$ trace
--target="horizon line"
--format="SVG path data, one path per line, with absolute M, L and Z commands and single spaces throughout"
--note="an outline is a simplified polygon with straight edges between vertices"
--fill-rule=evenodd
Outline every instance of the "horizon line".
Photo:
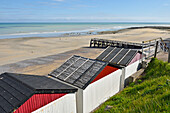
M 99 21 L 95 22 L 82 21 L 78 22 L 80 21 L 72 21 L 74 22 L 70 21 L 68 22 L 68 21 L 54 22 L 47 21 L 41 22 L 35 21 L 31 22 L 27 21 L 29 22 L 0 22 L 0 23 L 161 23 L 159 24 L 163 23 L 166 24 L 170 24 L 170 22 L 160 22 L 162 21 L 158 22 L 148 22 L 150 21 L 146 22 L 140 21 L 142 22 L 134 21 L 130 22 L 126 21 L 120 22 L 116 21 L 118 22 L 114 21 L 116 22 L 107 22 L 103 21 L 97 22 Z

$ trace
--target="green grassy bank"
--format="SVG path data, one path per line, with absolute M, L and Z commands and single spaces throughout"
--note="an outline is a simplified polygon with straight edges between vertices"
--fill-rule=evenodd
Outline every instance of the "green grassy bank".
M 153 113 L 166 112 L 164 113 L 170 112 L 170 108 L 169 104 L 170 100 L 170 63 L 164 62 L 157 59 L 152 59 L 147 68 L 145 71 L 145 76 L 141 77 L 142 78 L 135 83 L 132 83 L 121 92 L 112 97 L 98 108 L 95 112 L 96 113 L 103 113 L 101 112 L 108 113 Z M 109 106 L 109 109 L 105 109 L 108 108 L 105 106 Z

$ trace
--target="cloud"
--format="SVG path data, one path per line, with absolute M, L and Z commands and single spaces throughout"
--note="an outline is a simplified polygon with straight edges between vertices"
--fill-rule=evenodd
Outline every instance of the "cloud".
M 44 5 L 50 5 L 55 6 L 59 4 L 52 2 L 54 3 L 48 2 L 38 2 L 39 4 Z
M 165 3 L 167 4 L 163 4 L 163 6 L 169 6 L 169 4 Z
M 81 8 L 79 7 L 84 8 L 89 8 L 92 7 L 90 8 L 95 7 L 97 6 L 84 5 L 77 5 L 74 7 Z
M 37 2 L 43 5 L 54 5 L 54 6 L 59 4 L 56 2 L 62 2 L 66 0 L 51 0 L 53 1 L 48 2 L 50 1 L 43 1 L 39 2 L 41 1 Z
M 61 2 L 65 0 L 63 0 L 52 0 L 54 1 Z
M 94 22 L 92 21 L 97 22 L 99 22 L 104 21 L 102 22 L 106 21 L 106 22 L 121 21 L 123 22 L 130 21 L 128 22 L 133 21 L 140 21 L 138 22 L 142 21 L 145 22 L 150 21 L 150 22 L 165 21 L 163 22 L 168 21 L 170 21 L 168 17 L 166 18 L 162 18 L 164 19 L 157 17 L 115 17 L 117 16 L 113 17 L 107 17 L 91 16 L 61 16 L 59 17 L 48 17 L 49 20 L 54 21 L 75 21 L 75 22 L 79 21 L 77 22 L 82 21 L 87 21 L 91 22 L 89 21 Z

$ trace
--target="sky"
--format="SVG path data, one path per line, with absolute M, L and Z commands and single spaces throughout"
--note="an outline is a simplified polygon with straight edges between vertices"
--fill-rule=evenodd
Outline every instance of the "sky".
M 170 0 L 0 0 L 0 22 L 170 22 Z

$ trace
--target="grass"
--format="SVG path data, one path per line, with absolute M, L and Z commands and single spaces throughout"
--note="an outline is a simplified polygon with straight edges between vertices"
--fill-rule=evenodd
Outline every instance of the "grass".
M 101 107 L 94 112 L 96 113 L 143 113 L 156 113 L 163 112 L 165 113 L 170 112 L 170 108 L 169 104 L 170 100 L 170 63 L 164 62 L 157 59 L 152 59 L 147 68 L 145 71 L 145 76 L 141 77 L 141 79 L 136 81 L 136 83 L 133 83 L 124 89 L 124 90 L 112 97 L 110 99 L 100 106 Z M 109 110 L 108 108 L 106 111 L 106 106 L 111 106 Z

